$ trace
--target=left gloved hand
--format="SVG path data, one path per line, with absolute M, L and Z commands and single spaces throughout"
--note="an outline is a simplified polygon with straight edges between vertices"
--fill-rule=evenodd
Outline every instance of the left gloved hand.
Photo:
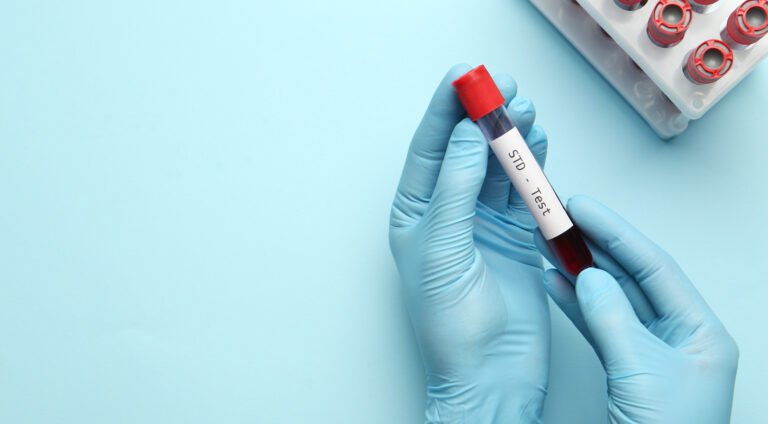
M 466 117 L 450 83 L 471 69 L 468 65 L 460 65 L 451 69 L 441 83 L 412 141 L 391 213 L 390 234 L 391 249 L 399 270 L 411 319 L 421 351 L 427 378 L 427 423 L 539 423 L 547 388 L 549 359 L 549 317 L 546 295 L 542 286 L 542 259 L 533 242 L 532 232 L 536 224 L 494 156 L 489 156 L 488 144 L 477 125 Z M 508 110 L 540 164 L 546 155 L 546 136 L 541 128 L 533 125 L 535 113 L 530 101 L 515 96 L 516 84 L 509 76 L 501 75 L 494 78 L 508 103 Z
M 737 345 L 687 277 L 671 257 L 615 213 L 599 203 L 584 196 L 576 196 L 568 202 L 567 210 L 588 240 L 597 268 L 583 270 L 576 279 L 553 269 L 546 272 L 544 283 L 551 297 L 591 344 L 600 358 L 607 374 L 608 400 L 608 417 L 612 424 L 643 424 L 674 423 L 720 424 L 729 422 L 739 353 Z M 535 241 L 546 257 L 557 264 L 542 236 L 538 234 Z

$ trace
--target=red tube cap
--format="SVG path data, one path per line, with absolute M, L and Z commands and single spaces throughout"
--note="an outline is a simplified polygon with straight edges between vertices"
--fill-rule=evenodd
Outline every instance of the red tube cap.
M 644 0 L 616 0 L 617 3 L 626 8 L 634 8 L 640 5 Z
M 689 78 L 696 83 L 701 84 L 708 84 L 713 83 L 726 75 L 733 65 L 734 57 L 732 49 L 725 42 L 715 39 L 704 42 L 692 51 L 686 64 L 685 71 Z
M 488 114 L 505 103 L 503 96 L 483 64 L 476 68 L 468 72 L 454 81 L 452 84 L 460 101 L 467 112 L 468 116 L 474 121 Z
M 660 0 L 655 7 L 649 20 L 648 25 L 648 33 L 652 41 L 656 44 L 662 47 L 670 47 L 680 42 L 684 37 L 691 23 L 693 15 L 691 6 L 684 0 Z
M 768 0 L 747 0 L 738 7 L 730 16 L 727 22 L 727 32 L 732 40 L 742 45 L 749 45 L 757 42 L 768 33 Z

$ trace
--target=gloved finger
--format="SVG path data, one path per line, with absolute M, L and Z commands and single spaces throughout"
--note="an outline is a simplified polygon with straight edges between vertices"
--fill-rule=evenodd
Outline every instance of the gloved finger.
M 470 65 L 460 64 L 451 68 L 440 83 L 411 142 L 392 209 L 391 225 L 398 227 L 407 225 L 419 219 L 427 208 L 437 180 L 449 138 L 457 123 L 465 116 L 465 112 L 456 95 L 451 83 L 471 69 Z
M 490 208 L 501 213 L 505 211 L 508 201 L 510 182 L 507 176 L 496 157 L 491 153 L 488 159 L 486 178 L 480 193 L 478 200 Z M 517 85 L 514 79 L 510 76 L 506 74 L 494 75 L 494 81 L 501 92 L 505 100 L 505 106 L 516 101 Z M 508 111 L 512 111 L 507 107 Z
M 692 329 L 700 325 L 705 316 L 714 316 L 700 295 L 671 257 L 614 212 L 597 202 L 585 196 L 577 196 L 569 200 L 567 207 L 568 211 L 584 233 L 610 256 L 635 279 L 659 317 L 675 321 Z
M 538 125 L 533 125 L 527 136 L 526 141 L 532 153 L 539 164 L 543 167 L 546 158 L 548 143 L 548 138 L 543 128 Z M 510 186 L 509 199 L 508 208 L 513 211 L 527 211 L 527 207 L 522 199 L 520 195 L 514 187 Z
M 477 206 L 477 199 L 486 172 L 488 144 L 478 126 L 466 117 L 456 127 L 450 139 L 431 201 L 424 218 L 432 232 L 432 236 L 444 243 L 449 242 L 458 246 L 474 249 L 473 238 L 473 220 Z
M 639 321 L 631 305 L 615 279 L 607 272 L 593 268 L 589 268 L 581 272 L 577 278 L 576 289 L 576 294 L 581 311 L 596 348 L 603 359 L 610 363 L 634 356 L 637 352 L 636 346 L 644 339 L 652 336 Z
M 511 184 L 509 179 L 495 155 L 491 154 L 487 160 L 487 173 L 477 200 L 495 211 L 503 214 L 508 204 Z
M 657 316 L 644 294 L 640 289 L 635 281 L 613 259 L 600 248 L 587 239 L 586 241 L 593 256 L 595 267 L 604 270 L 613 276 L 617 280 L 641 322 L 645 325 L 649 324 Z M 562 267 L 555 257 L 539 230 L 534 232 L 534 243 L 545 258 L 556 267 L 573 286 L 577 279 L 562 271 Z
M 546 160 L 548 145 L 548 137 L 544 129 L 538 125 L 533 125 L 527 136 L 527 141 L 533 155 L 541 167 L 544 167 Z
M 527 137 L 535 121 L 536 114 L 534 104 L 529 98 L 522 96 L 517 96 L 509 102 L 507 108 L 508 114 L 522 136 Z
M 514 78 L 507 74 L 498 74 L 493 77 L 495 83 L 502 94 L 505 100 L 505 106 L 508 106 L 512 100 L 516 98 L 518 86 Z
M 588 239 L 586 241 L 594 260 L 594 266 L 607 272 L 616 279 L 632 306 L 639 320 L 647 327 L 651 322 L 657 318 L 656 313 L 647 298 L 634 279 L 608 254 L 601 248 Z
M 550 269 L 544 272 L 543 281 L 545 289 L 554 302 L 574 325 L 588 342 L 595 347 L 591 335 L 582 315 L 574 287 L 572 284 L 562 273 L 555 269 Z

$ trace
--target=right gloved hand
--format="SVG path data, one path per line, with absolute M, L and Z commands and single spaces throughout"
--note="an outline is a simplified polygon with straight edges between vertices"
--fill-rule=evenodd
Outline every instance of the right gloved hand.
M 572 285 L 573 279 L 556 270 L 548 270 L 544 277 L 545 287 L 552 298 L 592 345 L 600 358 L 607 374 L 608 396 L 608 414 L 611 423 L 634 423 L 717 424 L 729 422 L 738 360 L 738 349 L 735 342 L 673 259 L 616 214 L 593 200 L 579 195 L 568 202 L 567 209 L 588 240 L 597 267 L 584 270 Z M 539 233 L 536 238 L 536 245 L 554 265 L 555 259 Z

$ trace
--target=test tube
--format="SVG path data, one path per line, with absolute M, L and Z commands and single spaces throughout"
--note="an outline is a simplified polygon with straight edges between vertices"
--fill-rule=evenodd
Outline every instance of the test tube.
M 710 84 L 715 82 L 727 74 L 733 66 L 734 57 L 733 52 L 729 46 L 721 40 L 716 39 L 712 39 L 704 42 L 691 52 L 683 70 L 688 79 L 697 84 Z
M 621 8 L 630 11 L 636 10 L 642 7 L 646 4 L 648 0 L 615 0 L 615 3 Z
M 719 5 L 720 0 L 688 0 L 688 1 L 692 8 L 696 13 L 700 13 L 705 14 L 714 11 Z
M 507 113 L 504 106 L 505 100 L 485 67 L 481 65 L 452 82 L 458 97 L 471 119 L 477 123 L 513 185 L 532 214 L 551 250 L 566 272 L 575 276 L 581 271 L 592 266 L 593 258 L 579 230 L 572 221 L 516 126 Z
M 731 47 L 738 50 L 743 50 L 749 47 L 758 41 L 768 33 L 768 0 L 747 0 L 738 7 L 729 17 L 726 26 L 721 35 L 723 39 Z
M 677 44 L 684 38 L 685 34 L 691 23 L 693 13 L 690 5 L 684 0 L 660 0 L 654 8 L 649 20 L 647 30 L 650 40 L 655 44 L 661 47 L 671 47 Z

